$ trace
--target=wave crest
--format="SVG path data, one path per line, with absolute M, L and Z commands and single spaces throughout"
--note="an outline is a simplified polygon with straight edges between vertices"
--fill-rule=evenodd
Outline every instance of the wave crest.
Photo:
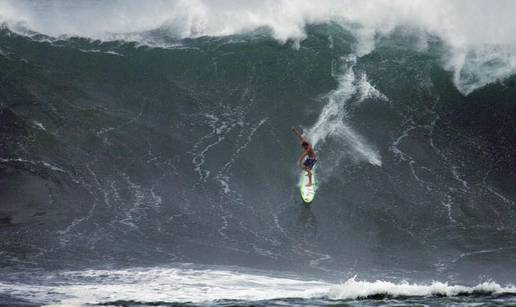
M 348 299 L 369 298 L 408 297 L 435 296 L 443 296 L 450 297 L 459 295 L 464 296 L 476 294 L 491 295 L 505 294 L 507 293 L 516 294 L 516 287 L 512 286 L 508 286 L 504 287 L 493 281 L 482 283 L 472 287 L 457 285 L 449 285 L 448 283 L 435 281 L 429 284 L 421 284 L 405 282 L 397 283 L 379 280 L 372 282 L 362 281 L 358 280 L 354 277 L 339 285 L 333 287 L 329 290 L 328 295 L 331 299 Z
M 478 0 L 472 1 L 413 1 L 409 0 L 387 1 L 334 0 L 308 1 L 251 1 L 237 2 L 225 0 L 209 1 L 197 0 L 125 1 L 76 3 L 62 0 L 40 2 L 7 0 L 0 3 L 0 21 L 8 24 L 11 29 L 21 31 L 26 29 L 51 36 L 77 36 L 103 40 L 136 40 L 145 44 L 157 45 L 152 38 L 140 34 L 156 30 L 178 38 L 206 36 L 224 36 L 244 33 L 265 27 L 271 29 L 272 36 L 280 42 L 295 41 L 294 47 L 306 37 L 305 25 L 336 22 L 351 28 L 359 40 L 363 41 L 365 53 L 375 48 L 371 40 L 378 35 L 386 35 L 398 27 L 408 27 L 419 29 L 422 41 L 428 40 L 428 34 L 437 36 L 449 46 L 450 54 L 444 61 L 449 69 L 453 70 L 458 90 L 465 95 L 484 85 L 498 81 L 516 73 L 516 37 L 512 32 L 516 25 L 512 12 L 516 11 L 516 2 L 508 0 L 492 2 Z

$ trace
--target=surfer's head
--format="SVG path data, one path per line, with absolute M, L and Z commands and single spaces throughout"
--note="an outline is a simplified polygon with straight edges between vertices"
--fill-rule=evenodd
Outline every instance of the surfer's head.
M 306 142 L 302 142 L 301 146 L 306 149 L 309 147 L 309 143 L 305 141 Z

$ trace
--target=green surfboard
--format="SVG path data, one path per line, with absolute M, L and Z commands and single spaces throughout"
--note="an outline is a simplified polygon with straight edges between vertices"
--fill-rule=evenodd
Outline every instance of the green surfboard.
M 307 184 L 309 179 L 308 178 L 307 172 L 303 170 L 301 174 L 300 179 L 299 185 L 301 197 L 304 203 L 309 204 L 312 202 L 315 197 L 317 186 L 317 182 L 315 172 L 313 168 L 312 170 L 312 185 L 308 187 L 306 187 L 306 183 Z

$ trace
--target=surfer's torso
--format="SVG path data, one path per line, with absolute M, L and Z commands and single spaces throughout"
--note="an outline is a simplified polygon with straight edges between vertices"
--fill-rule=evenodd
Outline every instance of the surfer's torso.
M 308 158 L 315 160 L 316 160 L 316 156 L 315 152 L 310 144 L 309 146 L 305 151 L 305 155 L 309 157 Z

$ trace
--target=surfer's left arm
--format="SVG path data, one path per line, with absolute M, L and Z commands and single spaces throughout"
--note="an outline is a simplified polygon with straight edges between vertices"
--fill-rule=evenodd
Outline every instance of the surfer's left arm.
M 292 127 L 292 131 L 295 133 L 298 138 L 299 138 L 300 142 L 306 142 L 305 138 L 302 135 L 297 128 Z

